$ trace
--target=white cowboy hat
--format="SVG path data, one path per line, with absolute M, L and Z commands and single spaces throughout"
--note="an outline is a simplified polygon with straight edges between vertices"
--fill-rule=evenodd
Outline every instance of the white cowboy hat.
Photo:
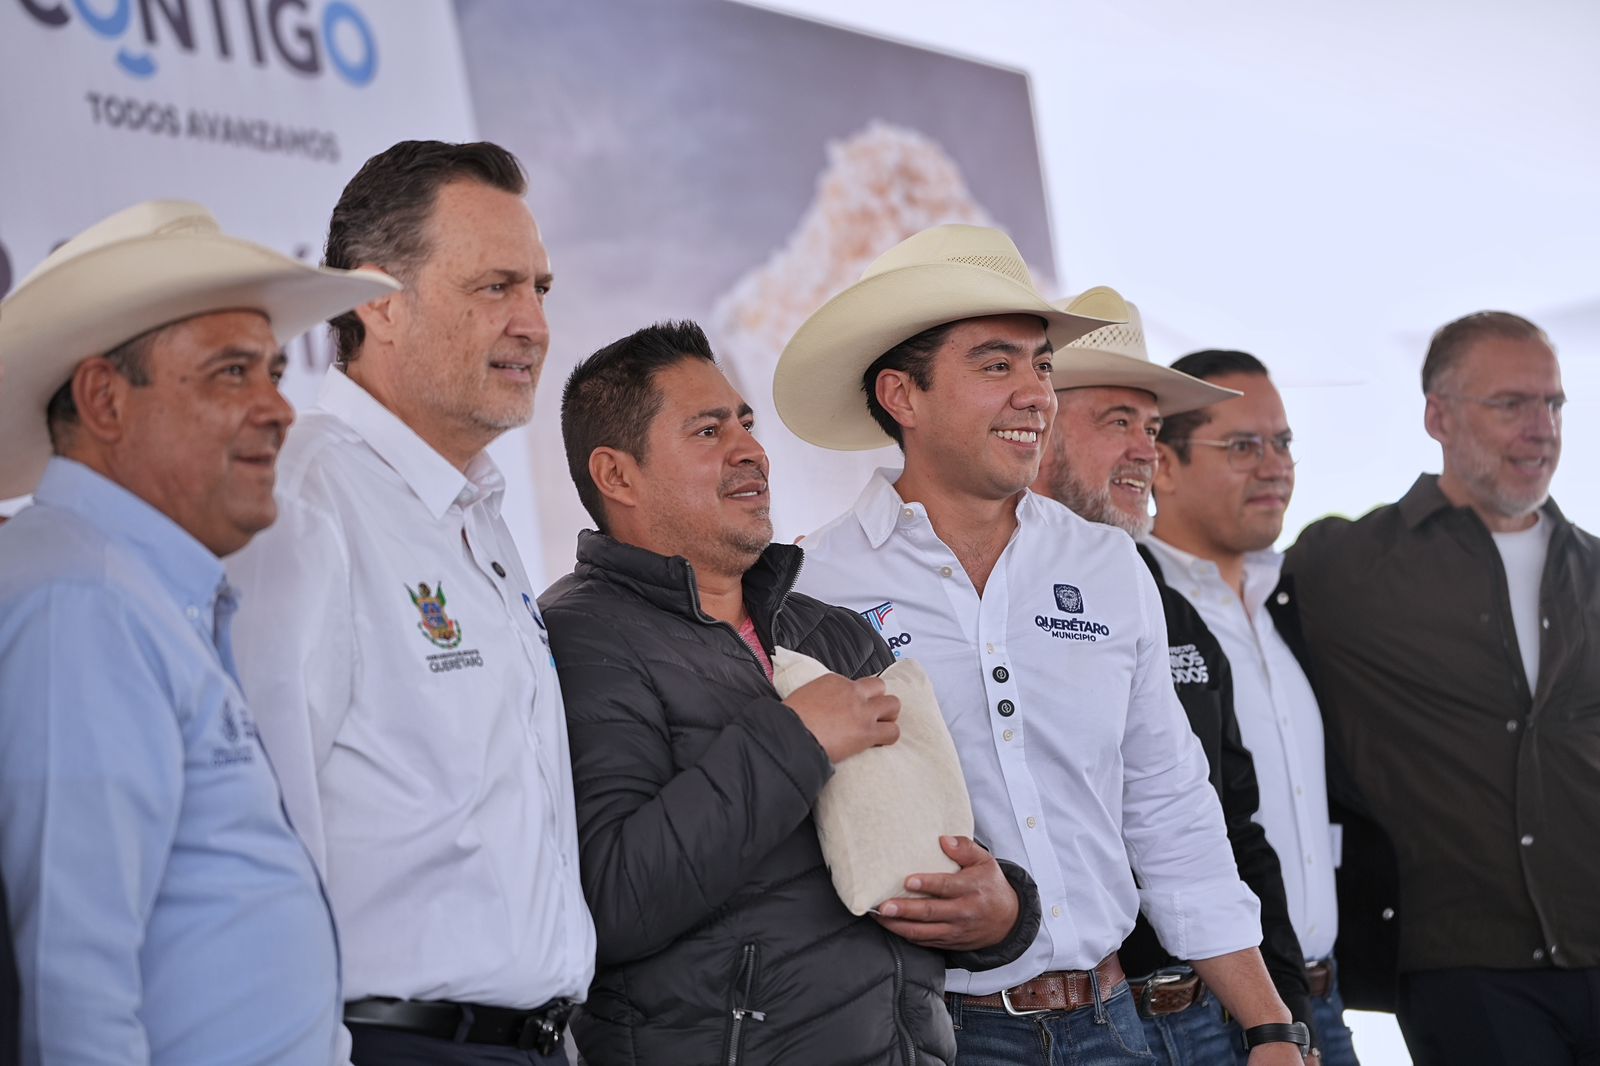
M 1056 308 L 1038 292 L 1012 239 L 997 229 L 964 225 L 944 225 L 922 231 L 890 249 L 866 268 L 859 281 L 825 303 L 800 326 L 785 348 L 774 371 L 773 398 L 780 417 L 797 436 L 821 447 L 848 451 L 880 447 L 891 442 L 870 416 L 861 381 L 867 367 L 891 348 L 931 327 L 970 318 L 1011 314 L 1034 314 L 1045 321 L 1047 336 L 1056 349 L 1112 320 Z
M 333 316 L 399 289 L 399 283 L 375 271 L 354 272 L 311 267 L 255 244 L 224 235 L 209 210 L 185 201 L 147 201 L 119 212 L 88 228 L 48 256 L 0 305 L 0 360 L 6 382 L 0 388 L 0 499 L 33 491 L 52 452 L 45 421 L 48 401 L 84 359 L 104 353 L 150 330 L 198 315 L 241 309 L 264 312 L 280 345 Z
M 1160 413 L 1165 416 L 1193 410 L 1241 395 L 1238 391 L 1215 386 L 1197 378 L 1150 361 L 1144 340 L 1142 321 L 1136 306 L 1109 287 L 1099 286 L 1056 303 L 1063 311 L 1102 318 L 1122 318 L 1126 321 L 1096 329 L 1056 349 L 1052 381 L 1056 391 L 1086 387 L 1123 387 L 1150 392 L 1155 398 Z

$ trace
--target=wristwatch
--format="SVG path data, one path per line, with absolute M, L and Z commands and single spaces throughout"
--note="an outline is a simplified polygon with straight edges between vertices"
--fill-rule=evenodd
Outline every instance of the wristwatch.
M 1254 1026 L 1243 1031 L 1243 1046 L 1247 1052 L 1260 1045 L 1278 1042 L 1292 1043 L 1297 1045 L 1303 1057 L 1307 1054 L 1310 1043 L 1310 1031 L 1305 1023 L 1297 1021 L 1290 1023 L 1273 1023 Z

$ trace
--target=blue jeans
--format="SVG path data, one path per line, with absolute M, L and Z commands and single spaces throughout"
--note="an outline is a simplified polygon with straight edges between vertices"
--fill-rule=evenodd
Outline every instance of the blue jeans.
M 1129 1066 L 1148 1066 L 1159 1061 L 1151 1052 L 1131 994 L 1125 983 L 1100 1004 L 1073 1011 L 1050 1011 L 1016 1018 L 1001 1009 L 967 1007 L 961 995 L 947 996 L 958 1042 L 957 1066 Z
M 1312 997 L 1312 1011 L 1322 1058 L 1322 1066 L 1359 1066 L 1353 1045 L 1351 1031 L 1343 1021 L 1344 1005 L 1336 978 L 1327 997 Z
M 1142 1019 L 1147 1040 L 1161 1066 L 1232 1066 L 1243 1061 L 1240 1029 L 1225 1019 L 1222 1008 L 1215 998 L 1208 993 L 1202 1002 L 1177 1013 Z

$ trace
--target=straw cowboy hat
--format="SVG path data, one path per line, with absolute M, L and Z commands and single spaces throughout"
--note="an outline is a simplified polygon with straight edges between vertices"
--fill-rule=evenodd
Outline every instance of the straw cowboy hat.
M 775 370 L 773 394 L 777 412 L 792 432 L 811 443 L 834 450 L 864 450 L 892 443 L 871 418 L 861 384 L 866 369 L 889 349 L 931 327 L 970 318 L 1011 314 L 1032 314 L 1044 320 L 1048 338 L 1057 349 L 1088 332 L 1118 320 L 1053 307 L 1033 286 L 1027 267 L 1011 239 L 996 229 L 963 225 L 944 225 L 925 230 L 898 244 L 869 265 L 858 282 L 829 300 L 803 323 L 783 351 Z
M 1109 287 L 1100 286 L 1056 303 L 1064 311 L 1098 318 L 1126 320 L 1098 328 L 1056 349 L 1052 381 L 1056 391 L 1084 387 L 1124 387 L 1153 393 L 1160 413 L 1165 416 L 1192 410 L 1241 395 L 1238 391 L 1215 386 L 1186 374 L 1149 361 L 1138 308 Z
M 280 345 L 322 321 L 398 289 L 399 284 L 383 274 L 314 268 L 252 243 L 224 235 L 213 216 L 201 205 L 180 201 L 148 201 L 120 211 L 85 230 L 51 254 L 0 304 L 0 363 L 4 368 L 4 384 L 0 386 L 0 499 L 33 491 L 51 454 L 45 414 L 49 398 L 70 379 L 77 364 L 156 328 L 196 316 L 229 310 L 256 310 L 265 314 Z

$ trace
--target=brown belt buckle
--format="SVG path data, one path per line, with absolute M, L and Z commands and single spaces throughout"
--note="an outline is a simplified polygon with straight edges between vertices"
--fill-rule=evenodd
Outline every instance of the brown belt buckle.
M 1049 1012 L 1049 1008 L 1044 1008 L 1024 1010 L 1016 1008 L 1012 1005 L 1010 998 L 1011 989 L 1002 989 L 1000 993 L 1001 1000 L 1006 1012 L 1013 1017 L 1025 1017 Z
M 1146 979 L 1141 990 L 1138 1008 L 1141 1016 L 1147 1018 L 1154 1017 L 1153 999 L 1158 988 L 1186 981 L 1193 975 L 1189 972 L 1177 971 L 1158 971 Z

